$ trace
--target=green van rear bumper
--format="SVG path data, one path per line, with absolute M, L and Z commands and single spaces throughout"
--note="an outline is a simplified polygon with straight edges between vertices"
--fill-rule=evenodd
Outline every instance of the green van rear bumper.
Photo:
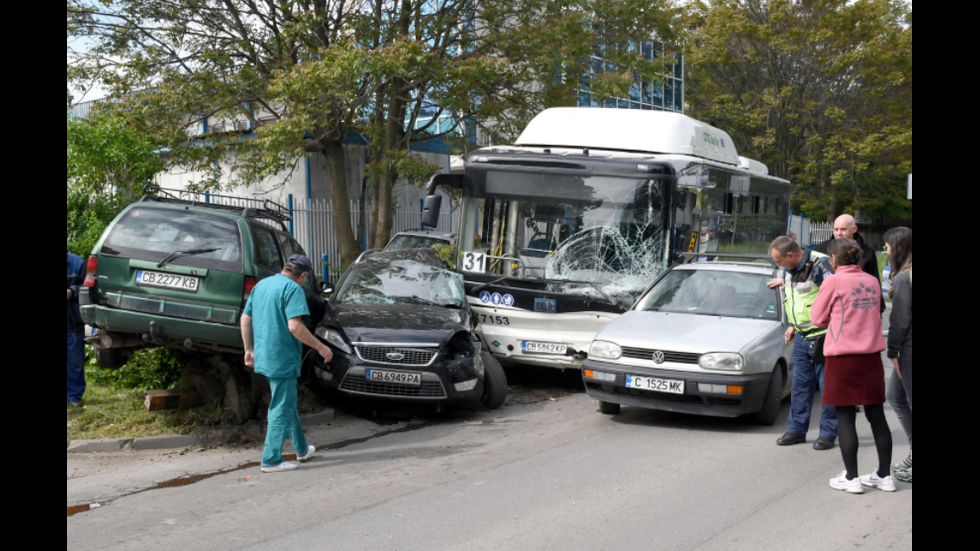
M 189 339 L 193 341 L 193 348 L 231 352 L 242 352 L 244 348 L 240 328 L 236 326 L 223 325 L 199 321 L 171 318 L 116 309 L 108 307 L 88 304 L 81 306 L 81 315 L 86 324 L 107 332 L 143 335 L 151 335 L 151 321 L 156 323 L 152 333 L 155 338 L 153 344 L 161 346 L 181 346 Z

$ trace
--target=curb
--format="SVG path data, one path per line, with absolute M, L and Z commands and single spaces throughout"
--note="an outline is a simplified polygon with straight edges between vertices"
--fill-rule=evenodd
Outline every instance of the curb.
M 104 439 L 100 440 L 77 440 L 70 443 L 67 449 L 67 453 L 72 454 L 105 453 L 113 453 L 132 449 L 133 439 Z
M 190 448 L 191 447 L 223 444 L 236 440 L 240 440 L 242 436 L 261 436 L 264 432 L 264 426 L 256 421 L 239 428 L 210 431 L 196 434 L 117 439 L 87 440 L 74 440 L 68 445 L 67 454 L 117 453 L 124 451 L 153 451 Z M 304 426 L 315 426 L 333 423 L 335 419 L 335 411 L 331 409 L 319 413 L 301 417 L 301 421 Z

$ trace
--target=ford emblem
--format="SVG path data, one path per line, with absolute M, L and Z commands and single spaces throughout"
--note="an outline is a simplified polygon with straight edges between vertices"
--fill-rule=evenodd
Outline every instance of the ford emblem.
M 666 359 L 665 353 L 661 351 L 656 351 L 653 355 L 653 362 L 659 365 L 665 363 Z
M 388 360 L 395 361 L 401 361 L 405 359 L 405 355 L 401 353 L 388 353 L 386 357 L 387 357 Z

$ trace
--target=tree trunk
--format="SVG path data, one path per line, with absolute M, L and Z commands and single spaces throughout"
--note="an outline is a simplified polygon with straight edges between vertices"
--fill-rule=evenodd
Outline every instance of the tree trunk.
M 335 266 L 345 266 L 354 262 L 360 254 L 360 248 L 354 235 L 350 207 L 350 201 L 347 183 L 345 149 L 343 143 L 330 141 L 322 144 L 328 166 L 331 185 L 331 197 L 334 219 L 334 230 L 340 253 L 341 258 L 336 260 L 331 259 L 331 263 Z
M 384 249 L 387 245 L 391 237 L 393 222 L 391 214 L 393 183 L 392 178 L 387 174 L 379 179 L 375 201 L 378 217 L 373 243 L 373 248 Z

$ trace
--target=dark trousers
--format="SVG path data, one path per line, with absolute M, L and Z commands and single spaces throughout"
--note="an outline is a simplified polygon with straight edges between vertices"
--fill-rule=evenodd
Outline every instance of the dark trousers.
M 811 421 L 811 415 L 817 387 L 823 389 L 825 373 L 824 366 L 815 364 L 813 360 L 816 353 L 816 341 L 808 341 L 797 335 L 795 342 L 793 357 L 794 361 L 793 376 L 792 403 L 787 432 L 804 438 L 809 432 Z M 838 428 L 837 409 L 831 406 L 823 406 L 820 424 L 820 436 L 834 442 L 838 436 Z
M 898 372 L 893 374 L 889 383 L 888 394 L 888 399 L 899 420 L 909 440 L 910 448 L 912 447 L 912 388 L 913 366 L 913 355 L 912 348 L 907 348 L 902 350 L 899 361 L 901 369 L 902 377 L 898 377 Z
M 67 400 L 70 402 L 77 402 L 82 400 L 86 389 L 85 374 L 84 370 L 85 362 L 85 334 L 84 329 L 74 331 L 70 330 L 67 331 Z

